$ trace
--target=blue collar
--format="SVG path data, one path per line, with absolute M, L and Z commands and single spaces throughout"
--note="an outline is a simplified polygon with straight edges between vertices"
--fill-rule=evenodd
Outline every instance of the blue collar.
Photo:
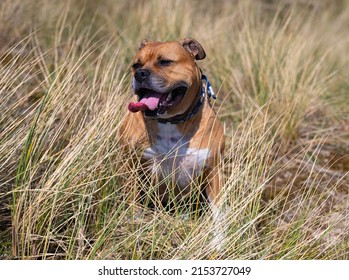
M 216 96 L 206 75 L 202 74 L 202 84 L 200 88 L 201 95 L 197 102 L 189 114 L 188 114 L 182 118 L 181 116 L 178 117 L 176 116 L 172 118 L 168 119 L 162 119 L 160 118 L 156 120 L 161 123 L 179 124 L 184 122 L 190 119 L 196 115 L 204 102 L 206 93 L 207 93 L 207 97 L 209 101 L 211 97 L 216 100 Z

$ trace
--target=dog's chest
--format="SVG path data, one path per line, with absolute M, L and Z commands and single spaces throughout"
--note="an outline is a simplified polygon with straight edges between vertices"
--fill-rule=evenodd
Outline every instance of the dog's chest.
M 151 163 L 152 171 L 158 175 L 161 179 L 168 177 L 175 178 L 177 185 L 185 187 L 189 184 L 191 180 L 201 174 L 202 172 L 210 152 L 207 148 L 203 149 L 189 148 L 190 138 L 179 131 L 176 125 L 168 123 L 164 124 L 162 123 L 158 123 L 158 131 L 153 136 L 154 141 L 152 146 L 145 149 L 143 157 Z

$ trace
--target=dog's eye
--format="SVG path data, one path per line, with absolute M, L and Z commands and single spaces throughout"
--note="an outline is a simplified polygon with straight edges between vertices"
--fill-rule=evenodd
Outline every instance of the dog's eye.
M 132 68 L 136 70 L 142 67 L 140 63 L 134 63 L 132 66 Z
M 159 61 L 159 65 L 162 66 L 167 66 L 171 64 L 172 63 L 174 62 L 171 60 L 166 59 L 162 59 Z

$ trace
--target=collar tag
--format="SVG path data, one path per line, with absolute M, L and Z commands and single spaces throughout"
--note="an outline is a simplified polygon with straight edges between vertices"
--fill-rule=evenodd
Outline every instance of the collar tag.
M 205 91 L 207 91 L 207 94 L 210 99 L 211 97 L 216 100 L 216 98 L 217 98 L 213 89 L 206 75 L 202 74 L 202 79 L 206 82 L 205 89 L 203 89 L 203 95 L 205 95 Z

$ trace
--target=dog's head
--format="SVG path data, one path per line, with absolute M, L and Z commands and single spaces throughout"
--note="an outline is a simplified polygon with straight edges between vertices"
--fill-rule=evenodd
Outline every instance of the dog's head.
M 200 60 L 205 58 L 205 53 L 201 45 L 194 38 L 186 38 L 178 42 L 151 42 L 144 40 L 140 46 L 138 51 L 133 60 L 132 68 L 133 82 L 133 89 L 138 98 L 138 102 L 131 102 L 128 109 L 132 112 L 143 111 L 146 117 L 157 118 L 168 118 L 185 113 L 195 101 L 196 97 L 201 85 L 201 74 L 195 60 Z

